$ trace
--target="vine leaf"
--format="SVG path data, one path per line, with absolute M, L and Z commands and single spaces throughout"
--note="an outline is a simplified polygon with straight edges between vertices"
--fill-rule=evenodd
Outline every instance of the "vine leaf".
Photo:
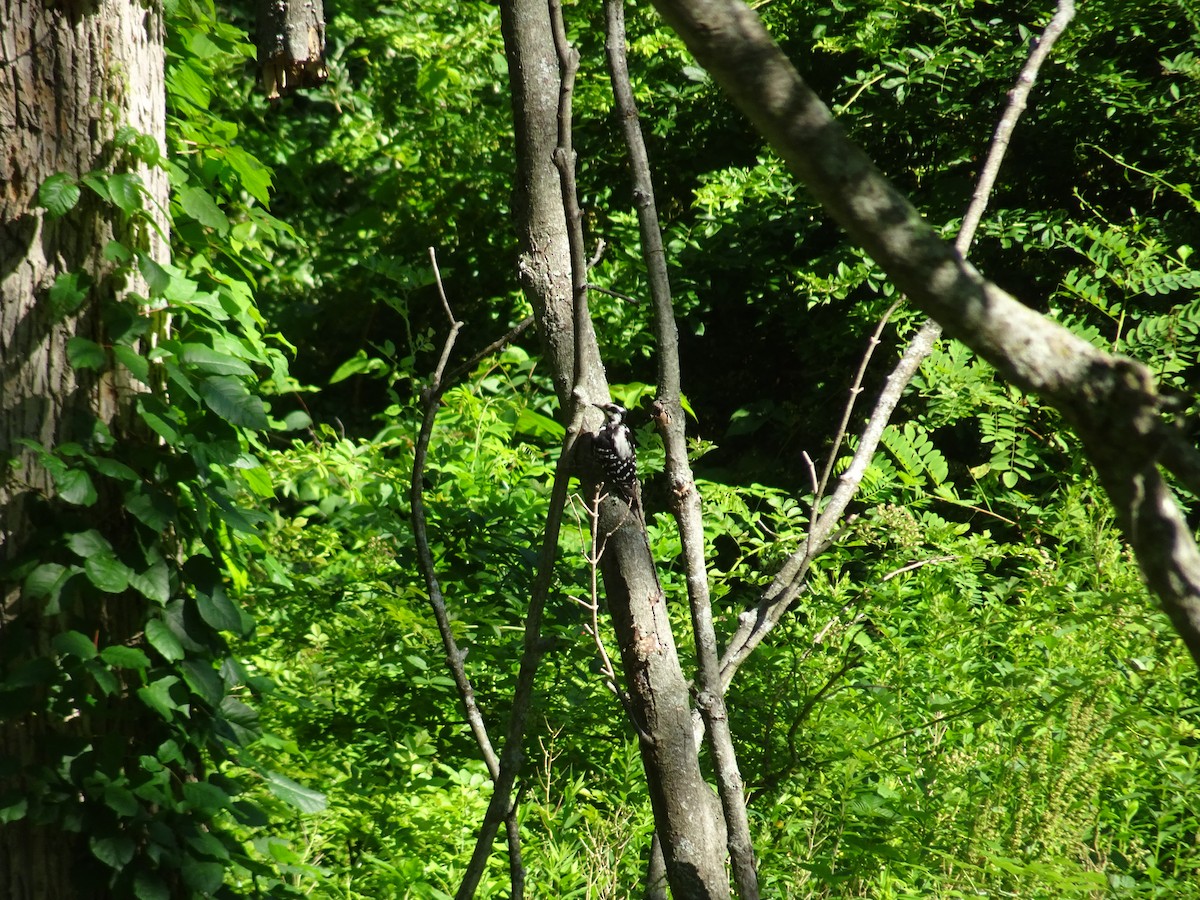
M 200 386 L 200 392 L 206 405 L 215 413 L 232 424 L 257 430 L 264 430 L 269 427 L 263 403 L 259 397 L 252 395 L 247 387 L 241 380 L 232 376 L 212 376 L 205 379 Z
M 152 619 L 146 623 L 145 632 L 147 640 L 154 649 L 168 661 L 176 661 L 185 657 L 185 651 L 179 640 L 166 624 L 158 619 Z
M 326 798 L 324 794 L 306 787 L 278 773 L 271 771 L 264 772 L 269 789 L 278 797 L 303 812 L 312 813 L 323 811 L 326 806 Z
M 73 176 L 67 173 L 58 173 L 46 179 L 39 188 L 38 195 L 39 204 L 47 210 L 52 218 L 61 217 L 75 207 L 81 197 L 81 189 Z

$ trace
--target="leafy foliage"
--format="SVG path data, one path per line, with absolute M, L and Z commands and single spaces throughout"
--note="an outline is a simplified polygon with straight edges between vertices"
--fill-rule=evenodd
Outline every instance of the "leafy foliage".
M 416 567 L 407 496 L 420 392 L 442 316 L 424 260 L 435 243 L 455 310 L 480 345 L 525 311 L 511 272 L 509 108 L 496 9 L 486 3 L 343 5 L 330 25 L 332 79 L 325 91 L 272 110 L 250 97 L 245 36 L 201 1 L 172 4 L 169 35 L 172 147 L 165 161 L 137 134 L 123 133 L 123 152 L 168 168 L 176 249 L 171 265 L 156 264 L 135 240 L 106 249 L 149 296 L 106 312 L 107 341 L 75 338 L 71 364 L 98 372 L 123 366 L 149 387 L 135 402 L 136 429 L 37 452 L 61 499 L 41 554 L 21 571 L 26 591 L 67 624 L 44 653 L 11 656 L 2 699 L 64 716 L 135 697 L 157 724 L 135 766 L 118 738 L 72 736 L 40 793 L 2 797 L 0 821 L 28 816 L 84 831 L 113 891 L 155 898 L 178 881 L 190 893 L 443 897 L 453 894 L 491 788 L 461 713 Z M 963 346 L 947 341 L 928 358 L 865 476 L 851 527 L 812 572 L 801 604 L 737 676 L 728 703 L 751 803 L 765 895 L 794 897 L 1197 896 L 1195 675 L 1151 605 L 1075 442 L 1054 412 L 1005 385 Z M 649 12 L 631 14 L 631 63 L 654 163 L 678 313 L 718 628 L 730 634 L 783 557 L 805 539 L 812 500 L 800 450 L 817 457 L 839 415 L 864 334 L 896 296 L 862 251 L 849 247 Z M 1085 4 L 1026 115 L 972 258 L 980 268 L 1093 342 L 1144 359 L 1172 390 L 1193 392 L 1200 364 L 1196 202 L 1189 179 L 1197 166 L 1196 12 L 1182 2 Z M 759 10 L 858 140 L 948 234 L 956 225 L 999 108 L 1045 11 L 971 3 L 814 5 L 785 0 Z M 493 740 L 504 731 L 560 423 L 533 345 L 501 352 L 443 397 L 424 487 L 438 576 Z M 641 884 L 651 819 L 634 739 L 604 681 L 579 600 L 590 599 L 581 520 L 562 537 L 520 812 L 532 896 L 624 896 Z M 639 252 L 591 9 L 568 7 L 584 62 L 575 102 L 588 235 L 608 243 L 592 274 L 594 315 L 619 398 L 632 408 L 653 391 L 653 356 Z M 682 650 L 690 653 L 683 567 L 652 428 L 640 428 L 651 544 Z M 139 182 L 123 173 L 53 176 L 38 195 L 49 215 L 68 215 L 87 190 L 134 222 L 142 210 Z M 72 611 L 103 595 L 140 598 L 144 640 L 95 640 Z M 136 539 L 117 543 L 82 515 L 114 501 Z M 87 300 L 87 276 L 71 272 L 49 294 L 63 316 Z M 886 358 L 915 328 L 915 314 L 901 309 L 875 359 Z M 289 366 L 294 348 L 300 372 L 329 385 L 302 408 Z M 480 893 L 507 891 L 505 861 L 494 858 Z
M 86 440 L 46 447 L 25 442 L 56 483 L 56 495 L 39 518 L 44 531 L 10 573 L 46 618 L 62 624 L 48 646 L 6 647 L 5 713 L 55 721 L 46 760 L 22 770 L 23 794 L 3 797 L 5 821 L 20 819 L 87 835 L 93 860 L 81 867 L 116 896 L 235 895 L 224 883 L 228 871 L 253 879 L 255 895 L 284 887 L 270 858 L 243 844 L 242 835 L 268 821 L 262 808 L 245 793 L 260 778 L 282 799 L 310 812 L 323 806 L 322 796 L 265 767 L 249 750 L 261 736 L 257 713 L 247 702 L 267 685 L 230 654 L 228 639 L 250 633 L 252 621 L 228 596 L 221 571 L 256 551 L 258 517 L 237 500 L 242 492 L 271 497 L 260 434 L 271 425 L 259 378 L 267 374 L 266 390 L 291 390 L 284 344 L 266 333 L 241 261 L 264 256 L 272 238 L 288 229 L 264 211 L 270 177 L 264 166 L 231 144 L 237 127 L 208 114 L 212 85 L 249 52 L 243 32 L 217 22 L 212 5 L 181 3 L 172 11 L 170 89 L 173 144 L 164 158 L 155 141 L 124 127 L 117 130 L 118 171 L 52 176 L 38 194 L 50 216 L 68 216 L 86 188 L 110 206 L 124 236 L 103 248 L 117 279 L 143 285 L 144 293 L 101 301 L 104 341 L 75 336 L 67 349 L 75 369 L 124 373 L 145 388 L 132 396 L 129 420 L 110 428 L 97 417 Z M 175 254 L 169 265 L 150 256 L 146 190 L 138 174 L 121 170 L 136 162 L 166 169 L 171 180 Z M 83 302 L 84 275 L 61 277 L 50 299 L 64 316 Z M 5 630 L 10 644 L 21 630 Z

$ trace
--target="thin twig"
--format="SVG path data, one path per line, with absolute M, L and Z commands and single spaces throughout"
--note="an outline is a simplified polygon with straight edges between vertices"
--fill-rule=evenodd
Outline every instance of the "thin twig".
M 582 216 L 577 200 L 574 176 L 574 152 L 571 142 L 571 100 L 579 54 L 567 44 L 559 0 L 549 0 L 550 21 L 560 66 L 558 141 L 552 159 L 560 175 L 560 187 L 566 218 L 572 273 L 572 314 L 574 330 L 574 348 L 570 419 L 556 468 L 537 571 L 525 624 L 524 644 L 498 778 L 494 782 L 493 793 L 468 866 L 456 895 L 456 900 L 472 899 L 482 877 L 501 820 L 508 814 L 514 786 L 523 761 L 522 744 L 533 697 L 535 677 L 541 658 L 540 640 L 541 624 L 554 573 L 558 539 L 566 505 L 576 443 L 588 404 L 583 385 L 593 380 L 594 373 L 586 370 L 590 351 L 595 345 L 594 332 L 586 302 L 587 271 L 583 245 Z
M 633 305 L 640 305 L 642 301 L 637 298 L 625 293 L 612 289 L 600 286 L 589 282 L 587 286 L 589 290 L 596 291 L 620 299 Z
M 474 370 L 475 366 L 482 360 L 494 354 L 515 340 L 534 323 L 534 316 L 527 316 L 505 334 L 480 350 L 454 369 L 447 378 L 447 382 L 455 382 L 468 373 Z
M 737 632 L 729 642 L 722 660 L 722 678 L 727 683 L 761 640 L 776 624 L 799 593 L 799 588 L 811 565 L 828 541 L 857 490 L 903 392 L 941 334 L 941 327 L 931 319 L 924 323 L 887 379 L 860 437 L 854 457 L 810 533 L 809 541 L 786 561 L 763 595 L 754 614 L 741 616 Z M 1009 104 L 998 125 L 955 245 L 964 256 L 969 247 L 988 200 L 1012 133 L 1025 106 L 1039 69 L 1074 14 L 1074 0 L 1059 0 L 1056 13 L 1028 58 L 1009 97 Z
M 429 246 L 428 251 L 435 278 L 436 287 L 444 309 L 448 319 L 453 327 L 457 324 L 450 307 L 444 288 L 439 266 L 437 262 L 435 248 Z
M 434 250 L 431 246 L 429 251 L 439 295 L 450 324 L 450 329 L 429 385 L 423 393 L 424 414 L 415 447 L 410 492 L 411 520 L 418 553 L 418 563 L 426 582 L 430 603 L 443 644 L 447 662 L 464 708 L 467 720 L 492 778 L 496 780 L 500 771 L 500 761 L 491 743 L 482 714 L 478 707 L 473 686 L 466 672 L 464 663 L 465 655 L 457 646 L 429 543 L 423 495 L 424 470 L 438 407 L 447 383 L 443 381 L 444 370 L 463 323 L 455 319 L 445 293 Z M 515 883 L 523 880 L 519 827 L 513 809 L 505 813 L 511 867 Z
M 818 508 L 827 486 L 842 445 L 857 399 L 863 390 L 862 385 L 871 359 L 875 350 L 881 342 L 882 333 L 887 323 L 900 305 L 901 300 L 895 300 L 885 312 L 875 327 L 860 361 L 859 366 L 849 391 L 849 398 L 844 408 L 842 417 L 834 436 L 819 483 L 814 492 L 813 508 Z M 814 526 L 817 519 L 814 515 Z
M 610 534 L 601 537 L 599 524 L 600 506 L 607 495 L 597 488 L 593 503 L 589 506 L 579 498 L 580 505 L 586 509 L 589 521 L 589 528 L 585 537 L 581 523 L 580 536 L 584 558 L 589 565 L 589 579 L 590 601 L 572 597 L 573 601 L 590 613 L 590 621 L 584 628 L 594 642 L 608 689 L 617 697 L 640 740 L 647 741 L 649 737 L 639 722 L 629 694 L 619 687 L 618 678 L 603 640 L 599 618 L 599 565 L 605 551 Z
M 590 270 L 599 264 L 607 248 L 607 245 L 603 238 L 598 238 L 596 244 L 596 248 L 591 259 L 587 263 L 586 269 Z

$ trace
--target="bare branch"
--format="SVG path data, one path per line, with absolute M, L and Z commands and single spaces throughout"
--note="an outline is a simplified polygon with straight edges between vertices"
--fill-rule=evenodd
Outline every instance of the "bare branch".
M 414 459 L 410 489 L 411 515 L 419 565 L 426 582 L 430 602 L 446 653 L 448 663 L 465 708 L 469 724 L 493 778 L 498 774 L 499 762 L 487 734 L 483 719 L 475 701 L 473 688 L 465 672 L 463 662 L 464 654 L 457 648 L 428 540 L 426 517 L 423 498 L 423 481 L 425 464 L 439 400 L 443 392 L 441 378 L 448 357 L 457 339 L 462 323 L 454 319 L 443 292 L 443 304 L 451 323 L 451 329 L 445 341 L 431 383 L 425 391 L 425 412 L 414 450 Z M 441 282 L 434 253 L 430 247 L 430 255 L 434 262 L 435 277 L 441 293 Z
M 722 676 L 727 682 L 800 593 L 800 585 L 814 560 L 828 543 L 858 487 L 905 389 L 941 334 L 941 326 L 931 318 L 921 327 L 886 380 L 861 436 L 853 459 L 814 525 L 805 545 L 787 560 L 762 596 L 755 616 L 744 615 L 722 658 Z M 1023 67 L 997 128 L 955 246 L 961 254 L 969 247 L 987 203 L 1011 136 L 1036 79 L 1037 72 L 1074 13 L 1073 0 L 1059 0 L 1058 10 Z M 807 141 L 812 144 L 837 143 L 839 153 L 850 146 L 819 100 L 812 93 L 762 31 L 752 38 L 760 48 L 769 42 L 773 48 L 771 65 L 785 68 L 800 86 L 796 99 L 797 110 L 772 111 L 784 120 L 772 124 L 781 141 L 789 134 L 787 120 L 804 112 L 814 118 L 803 128 L 818 132 Z M 900 233 L 909 226 L 927 233 L 919 243 L 925 247 L 929 239 L 940 242 L 910 207 L 871 165 L 855 146 L 855 166 L 870 180 L 873 202 L 896 208 L 886 219 Z M 754 16 L 738 3 L 719 0 L 710 7 L 740 20 L 738 27 L 754 31 L 746 15 Z M 813 190 L 837 218 L 858 216 L 843 209 L 846 204 L 839 198 L 825 196 L 828 192 Z M 816 177 L 810 165 L 801 166 L 790 159 L 801 178 Z M 889 253 L 881 249 L 874 257 L 883 264 Z M 828 473 L 836 455 L 836 445 L 825 466 Z M 923 293 L 928 294 L 930 285 L 917 279 Z M 947 262 L 945 253 L 934 253 L 943 259 L 932 267 Z M 679 4 L 664 1 L 662 7 L 674 7 Z M 862 228 L 856 226 L 851 234 L 860 235 Z M 938 283 L 939 291 L 951 288 Z M 1071 340 L 1076 348 L 1083 342 Z M 848 421 L 849 408 L 842 421 Z M 893 269 L 883 265 L 895 277 Z
M 615 103 L 630 157 L 633 192 L 654 315 L 654 328 L 658 346 L 658 424 L 666 452 L 666 470 L 672 486 L 673 512 L 678 526 L 686 568 L 686 578 L 701 688 L 696 705 L 705 722 L 708 747 L 716 772 L 735 881 L 741 900 L 757 900 L 759 889 L 742 779 L 737 764 L 722 688 L 706 565 L 701 501 L 687 455 L 680 381 L 678 338 L 665 255 L 655 202 L 649 162 L 628 73 L 623 0 L 607 0 L 605 5 L 607 30 L 606 48 Z
M 497 352 L 512 342 L 533 324 L 534 320 L 533 316 L 527 316 L 504 335 L 486 346 L 454 369 L 446 379 L 449 384 L 455 382 L 468 373 L 472 371 L 479 362 Z
M 863 392 L 862 383 L 875 349 L 880 345 L 882 333 L 891 317 L 899 306 L 901 301 L 897 299 L 885 312 L 878 323 L 869 340 L 850 388 L 848 400 L 844 408 L 842 418 L 835 433 L 820 480 L 814 490 L 814 508 L 818 507 L 823 496 L 837 459 L 858 397 Z M 810 534 L 810 544 L 815 536 Z M 876 417 L 873 413 L 872 420 Z
M 589 290 L 593 290 L 620 299 L 633 305 L 640 305 L 641 301 L 637 298 L 625 293 L 612 289 L 589 283 L 587 286 Z
M 455 319 L 445 294 L 433 247 L 429 251 L 440 298 L 451 326 L 429 386 L 423 391 L 424 415 L 414 450 L 414 458 L 410 488 L 411 519 L 418 556 L 418 563 L 426 582 L 430 602 L 446 655 L 446 659 L 465 711 L 468 722 L 491 776 L 495 780 L 500 772 L 500 761 L 491 743 L 482 714 L 477 705 L 473 686 L 465 671 L 465 653 L 458 648 L 436 572 L 436 567 L 429 544 L 423 496 L 424 470 L 438 406 L 445 389 L 443 374 L 449 357 L 463 324 Z M 519 828 L 514 809 L 504 812 L 514 884 L 523 881 Z
M 589 566 L 590 584 L 589 602 L 576 598 L 570 598 L 590 613 L 590 622 L 585 626 L 585 630 L 593 640 L 606 681 L 606 687 L 617 697 L 640 740 L 652 741 L 639 721 L 628 693 L 619 687 L 616 673 L 603 640 L 599 619 L 599 565 L 605 551 L 608 538 L 612 535 L 606 534 L 601 540 L 599 520 L 601 504 L 606 497 L 598 485 L 591 505 L 584 504 L 581 497 L 579 502 L 587 511 L 589 522 L 588 537 L 580 536 L 584 543 L 583 554 Z

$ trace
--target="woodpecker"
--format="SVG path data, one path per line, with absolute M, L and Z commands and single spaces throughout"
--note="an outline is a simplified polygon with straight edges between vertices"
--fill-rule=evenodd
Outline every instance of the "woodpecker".
M 619 494 L 632 509 L 638 509 L 640 493 L 636 464 L 636 443 L 633 433 L 626 423 L 627 409 L 615 403 L 593 404 L 605 413 L 606 421 L 596 434 L 593 441 L 593 452 L 604 475 L 605 482 Z

